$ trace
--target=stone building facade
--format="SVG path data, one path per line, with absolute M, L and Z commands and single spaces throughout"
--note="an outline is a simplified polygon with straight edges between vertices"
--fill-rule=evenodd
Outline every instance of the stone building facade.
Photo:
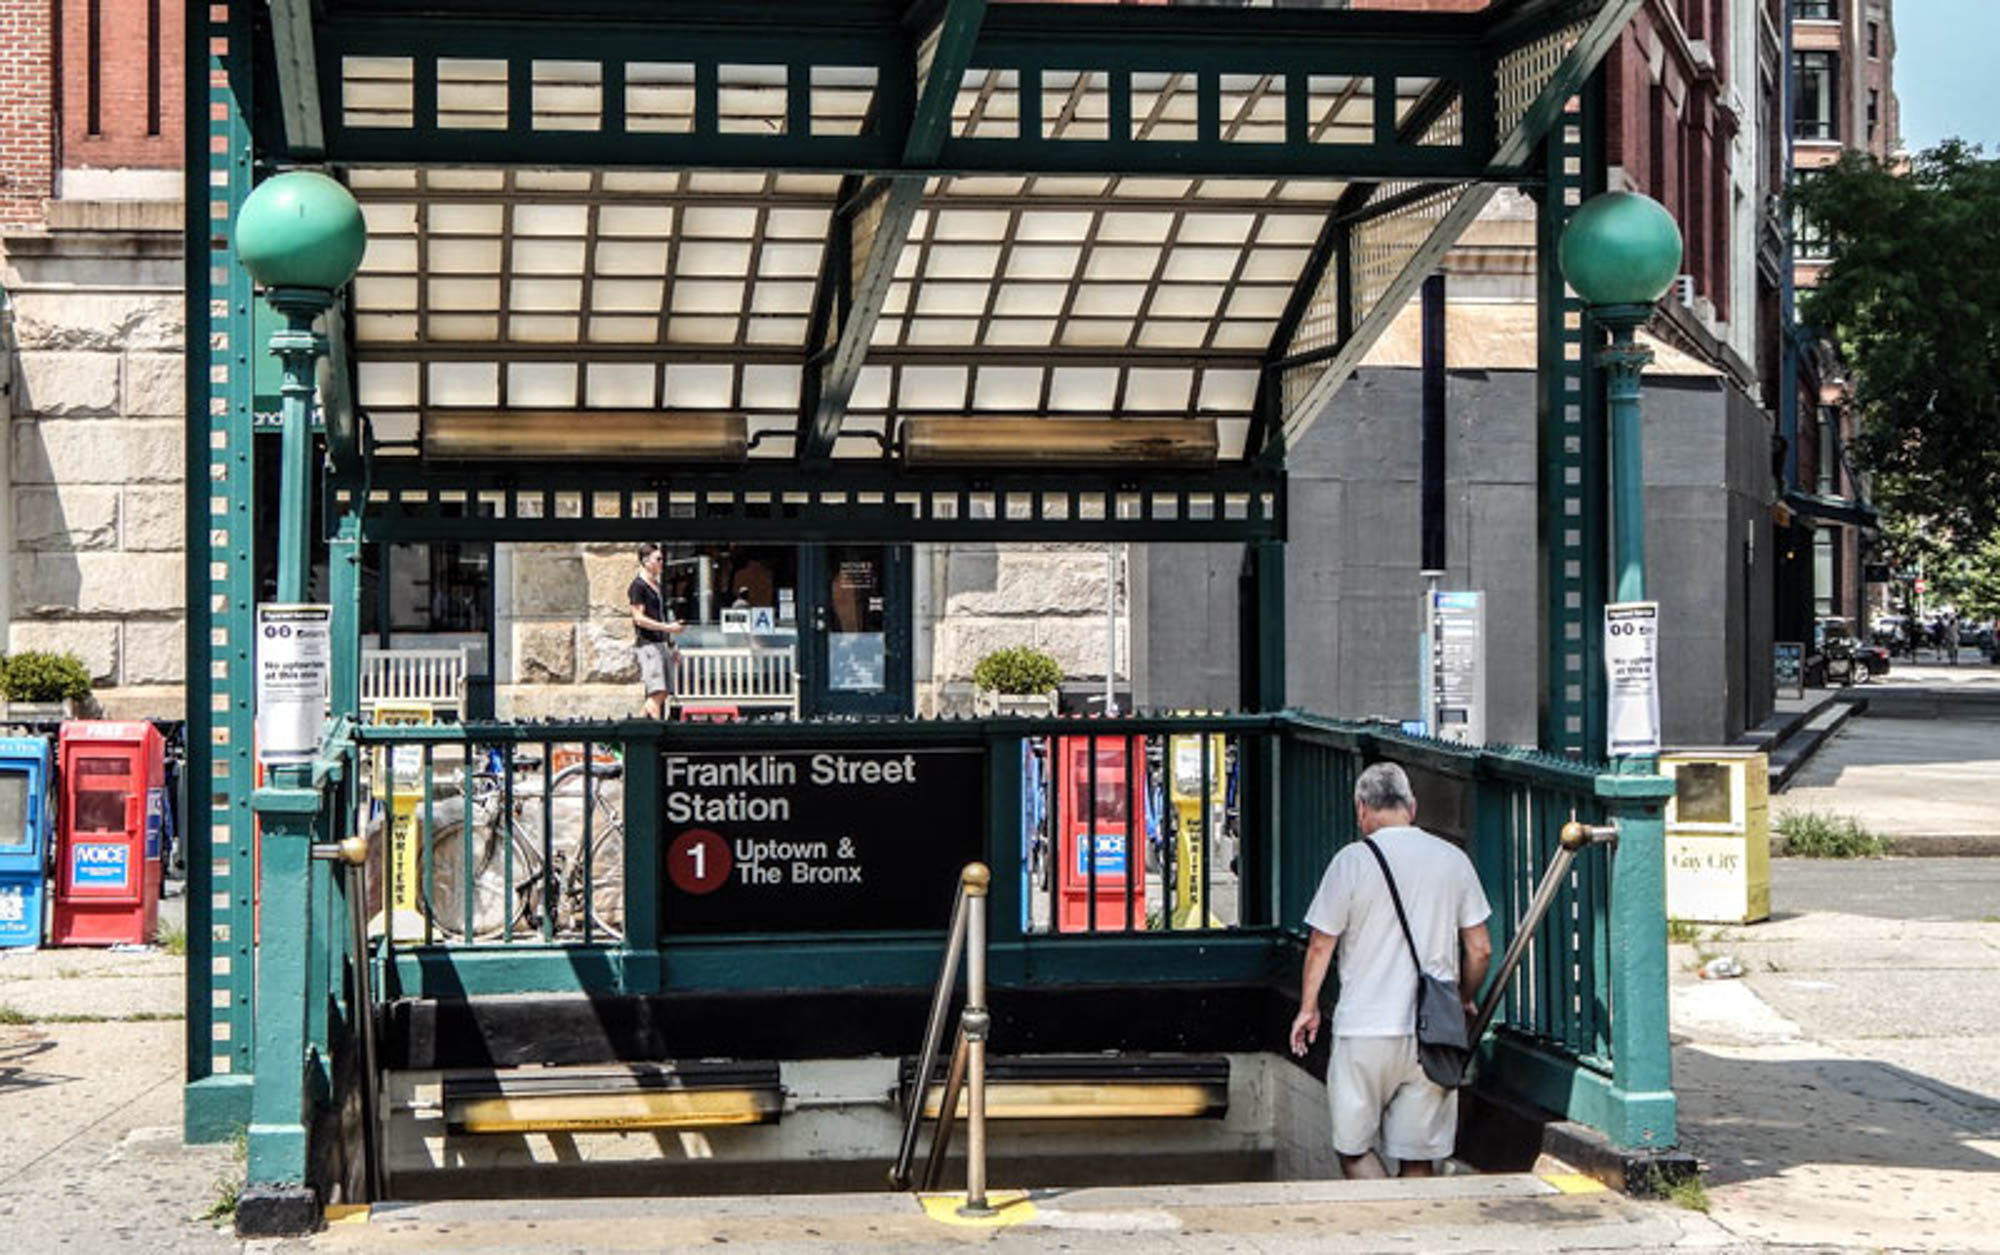
M 0 319 L 0 415 L 7 431 L 0 463 L 0 638 L 7 650 L 73 652 L 89 666 L 107 714 L 176 716 L 183 707 L 185 636 L 182 252 L 180 22 L 176 7 L 109 0 L 94 3 L 0 0 L 0 285 L 6 304 Z

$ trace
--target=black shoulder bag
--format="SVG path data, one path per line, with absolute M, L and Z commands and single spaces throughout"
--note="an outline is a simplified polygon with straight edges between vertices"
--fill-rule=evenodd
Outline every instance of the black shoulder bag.
M 1370 838 L 1363 840 L 1380 864 L 1418 977 L 1416 996 L 1416 1039 L 1420 1064 L 1427 1077 L 1442 1088 L 1453 1089 L 1463 1085 L 1471 1053 L 1463 1004 L 1456 981 L 1440 979 L 1424 971 L 1393 876 L 1384 854 Z

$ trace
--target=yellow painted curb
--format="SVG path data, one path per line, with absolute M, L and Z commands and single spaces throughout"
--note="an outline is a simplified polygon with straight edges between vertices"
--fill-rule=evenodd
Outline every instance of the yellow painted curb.
M 974 1217 L 960 1214 L 958 1209 L 963 1206 L 966 1196 L 962 1193 L 926 1194 L 919 1197 L 926 1215 L 941 1223 L 966 1227 L 1002 1227 L 1021 1223 L 1035 1218 L 1036 1210 L 1025 1190 L 989 1191 L 987 1197 L 988 1205 L 994 1210 L 992 1215 Z
M 1604 1192 L 1607 1188 L 1603 1183 L 1592 1177 L 1577 1173 L 1563 1173 L 1559 1174 L 1542 1174 L 1541 1179 L 1564 1194 L 1586 1194 Z
M 365 1223 L 370 1219 L 370 1204 L 339 1204 L 326 1207 L 324 1213 L 325 1222 L 329 1225 L 342 1224 Z

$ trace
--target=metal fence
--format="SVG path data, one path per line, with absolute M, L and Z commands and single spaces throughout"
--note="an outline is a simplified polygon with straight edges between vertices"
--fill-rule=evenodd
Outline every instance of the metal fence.
M 663 763 L 715 755 L 958 753 L 969 787 L 952 812 L 977 832 L 938 832 L 993 868 L 995 980 L 1259 979 L 1295 969 L 1305 909 L 1332 854 L 1356 836 L 1352 785 L 1364 764 L 1387 758 L 1410 771 L 1424 827 L 1461 842 L 1473 857 L 1493 907 L 1495 951 L 1504 950 L 1570 819 L 1619 826 L 1619 849 L 1587 849 L 1571 866 L 1483 1045 L 1489 1079 L 1630 1145 L 1671 1145 L 1674 1107 L 1667 1067 L 1661 808 L 1671 784 L 1523 751 L 1456 747 L 1359 724 L 1288 715 L 726 724 L 500 724 L 337 727 L 309 775 L 259 792 L 266 883 L 256 979 L 261 1008 L 304 1005 L 303 1041 L 259 1020 L 257 1056 L 331 1059 L 351 1029 L 352 948 L 342 879 L 298 852 L 358 834 L 368 843 L 365 942 L 381 998 L 568 990 L 647 993 L 687 987 L 912 986 L 935 961 L 936 928 L 905 921 L 870 930 L 689 928 L 664 861 L 684 827 L 669 820 Z M 271 892 L 274 877 L 297 877 L 298 893 Z M 273 928 L 296 908 L 304 928 Z M 240 964 L 220 979 L 248 982 Z

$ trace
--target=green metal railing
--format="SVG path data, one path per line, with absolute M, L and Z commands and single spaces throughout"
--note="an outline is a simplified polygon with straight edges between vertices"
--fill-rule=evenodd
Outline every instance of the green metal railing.
M 1406 766 L 1418 791 L 1420 825 L 1461 842 L 1473 857 L 1494 913 L 1490 924 L 1496 953 L 1506 950 L 1558 848 L 1561 827 L 1572 819 L 1619 829 L 1617 849 L 1596 845 L 1579 853 L 1563 878 L 1551 908 L 1532 933 L 1521 968 L 1506 991 L 1482 1049 L 1485 1082 L 1606 1132 L 1622 1146 L 1672 1146 L 1676 1137 L 1666 1023 L 1663 805 L 1673 785 L 1661 777 L 1610 774 L 1610 768 L 1525 750 L 1460 747 L 1312 717 L 1292 717 L 1283 746 L 1283 827 L 1278 839 L 1283 919 L 1289 932 L 1303 940 L 1302 914 L 1331 855 L 1357 835 L 1351 800 L 1354 777 L 1365 763 L 1384 758 Z
M 330 1061 L 352 1030 L 346 903 L 332 877 L 303 851 L 359 831 L 370 843 L 367 942 L 382 999 L 565 990 L 626 993 L 828 987 L 919 988 L 935 973 L 937 928 L 851 919 L 829 929 L 689 929 L 667 884 L 663 852 L 685 825 L 667 822 L 665 763 L 703 755 L 966 753 L 985 783 L 963 812 L 980 831 L 951 835 L 993 868 L 991 968 L 995 984 L 1266 980 L 1295 971 L 1304 911 L 1330 857 L 1356 836 L 1351 796 L 1360 767 L 1383 758 L 1405 765 L 1418 791 L 1421 823 L 1469 849 L 1492 903 L 1495 950 L 1506 948 L 1571 819 L 1618 828 L 1618 848 L 1588 847 L 1571 864 L 1481 1047 L 1484 1081 L 1638 1146 L 1672 1145 L 1675 1113 L 1667 1065 L 1662 806 L 1672 784 L 1524 751 L 1457 747 L 1358 724 L 1287 714 L 1066 720 L 1019 719 L 695 725 L 644 723 L 336 727 L 308 779 L 259 791 L 266 877 L 258 997 L 287 1027 L 260 1031 L 259 1058 L 305 1058 L 296 1092 L 266 1099 L 266 1085 L 291 1089 L 286 1077 L 257 1074 L 259 1124 L 273 1124 L 328 1088 Z M 303 1150 L 252 1125 L 252 1180 L 279 1180 Z M 297 900 L 304 928 L 273 930 L 274 911 Z M 1079 772 L 1042 774 L 1065 757 Z

